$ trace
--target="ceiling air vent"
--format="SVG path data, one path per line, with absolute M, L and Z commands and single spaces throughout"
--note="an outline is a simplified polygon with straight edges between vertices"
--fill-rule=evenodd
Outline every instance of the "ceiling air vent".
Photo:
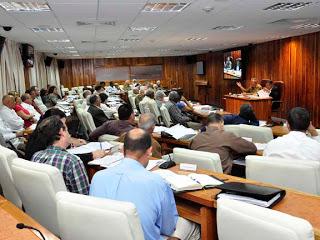
M 76 22 L 77 26 L 88 26 L 92 25 L 97 26 L 114 26 L 116 25 L 116 21 L 112 21 L 100 20 L 94 20 L 92 21 L 86 21 L 88 22 L 82 21 L 78 21 Z
M 144 7 L 142 11 L 143 12 L 180 12 L 190 5 L 190 3 L 147 3 Z
M 262 10 L 275 10 L 288 11 L 297 10 L 302 8 L 311 4 L 313 2 L 279 2 L 281 3 L 277 3 Z

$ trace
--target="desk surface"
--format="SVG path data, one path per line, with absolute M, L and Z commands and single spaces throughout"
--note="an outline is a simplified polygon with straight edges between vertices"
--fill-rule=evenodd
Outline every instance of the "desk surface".
M 0 195 L 0 209 L 6 212 L 18 222 L 21 222 L 27 225 L 34 227 L 38 229 L 42 232 L 46 239 L 47 240 L 56 240 L 60 239 L 58 238 L 53 234 L 45 228 L 42 226 L 32 218 L 22 211 L 9 201 L 4 198 Z M 31 237 L 27 239 L 38 239 L 36 236 L 32 231 L 31 234 L 32 233 Z M 20 230 L 16 229 L 18 231 L 22 231 L 24 230 Z M 28 231 L 30 230 L 26 230 L 24 231 Z
M 287 192 L 285 197 L 275 206 L 272 208 L 275 210 L 305 219 L 310 222 L 314 229 L 316 239 L 320 239 L 320 219 L 319 215 L 320 209 L 320 197 L 313 195 L 296 191 L 291 189 L 286 189 Z M 208 189 L 206 190 L 194 191 L 181 193 L 176 195 L 176 198 L 185 200 L 211 208 L 216 208 L 216 195 L 221 191 L 217 189 Z M 212 175 L 226 181 L 234 181 L 241 182 L 254 183 L 258 185 L 270 186 L 272 185 L 241 178 L 228 175 L 216 173 L 209 171 L 203 170 L 199 170 L 196 172 Z M 179 174 L 188 174 L 191 172 L 179 170 L 179 166 L 175 166 L 169 170 L 171 170 Z
M 255 101 L 268 100 L 272 100 L 272 97 L 261 97 L 253 96 L 255 97 L 250 97 L 250 95 L 224 95 L 224 97 L 229 98 L 239 99 L 249 101 Z

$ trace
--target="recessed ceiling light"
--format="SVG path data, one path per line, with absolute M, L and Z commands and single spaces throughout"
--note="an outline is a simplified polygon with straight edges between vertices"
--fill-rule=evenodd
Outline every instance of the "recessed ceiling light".
M 143 12 L 180 12 L 190 5 L 190 3 L 147 3 L 144 7 L 142 11 Z
M 206 37 L 189 37 L 191 38 L 187 38 L 184 40 L 193 41 L 200 41 L 205 40 L 208 38 Z
M 133 39 L 123 38 L 118 40 L 124 41 L 128 42 L 126 41 L 132 41 L 132 42 L 136 41 L 140 41 L 140 39 L 135 38 Z
M 313 2 L 281 2 L 270 6 L 262 10 L 280 10 L 284 11 L 297 10 L 302 8 L 311 4 Z
M 46 3 L 28 2 L 0 2 L 0 6 L 6 10 L 6 11 L 19 12 L 44 12 L 51 11 L 50 7 Z
M 308 29 L 316 28 L 320 27 L 320 23 L 308 23 L 306 24 L 302 24 L 290 27 L 292 28 L 290 29 L 306 29 L 310 28 Z
M 42 32 L 64 32 L 62 28 L 56 27 L 34 27 L 36 28 L 31 28 L 32 30 L 33 31 L 37 33 Z
M 80 57 L 80 55 L 78 54 L 73 54 L 72 56 L 76 57 Z
M 74 49 L 76 47 L 72 46 L 67 46 L 63 48 L 67 49 Z
M 128 30 L 133 31 L 153 31 L 158 27 L 135 27 L 133 26 L 128 28 L 130 29 Z
M 61 40 L 47 40 L 47 42 L 52 43 L 67 43 L 71 41 L 68 39 L 63 39 Z
M 223 31 L 232 31 L 237 30 L 241 28 L 243 28 L 243 26 L 217 26 L 213 28 L 212 29 L 212 30 Z
M 69 53 L 79 53 L 75 50 L 73 51 L 69 51 Z

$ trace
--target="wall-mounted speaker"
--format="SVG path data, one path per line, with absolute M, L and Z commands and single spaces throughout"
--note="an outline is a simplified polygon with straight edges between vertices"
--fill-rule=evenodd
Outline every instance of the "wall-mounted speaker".
M 187 56 L 186 59 L 187 64 L 193 64 L 197 62 L 197 57 L 194 55 L 190 55 L 192 56 Z
M 5 41 L 5 37 L 0 36 L 0 56 L 2 51 Z
M 199 75 L 204 75 L 205 73 L 205 63 L 202 61 L 198 61 L 200 62 L 196 62 L 196 73 Z
M 54 58 L 48 56 L 44 59 L 45 65 L 46 67 L 50 67 L 53 59 Z
M 59 60 L 57 61 L 58 67 L 59 69 L 63 69 L 65 66 L 65 61 L 63 60 Z

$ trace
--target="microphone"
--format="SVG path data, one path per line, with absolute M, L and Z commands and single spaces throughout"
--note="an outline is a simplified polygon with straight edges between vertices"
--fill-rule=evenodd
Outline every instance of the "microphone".
M 18 223 L 16 226 L 16 228 L 21 229 L 25 229 L 23 228 L 30 229 L 37 231 L 41 236 L 43 240 L 46 240 L 44 236 L 41 231 L 31 226 L 26 225 L 23 223 Z

